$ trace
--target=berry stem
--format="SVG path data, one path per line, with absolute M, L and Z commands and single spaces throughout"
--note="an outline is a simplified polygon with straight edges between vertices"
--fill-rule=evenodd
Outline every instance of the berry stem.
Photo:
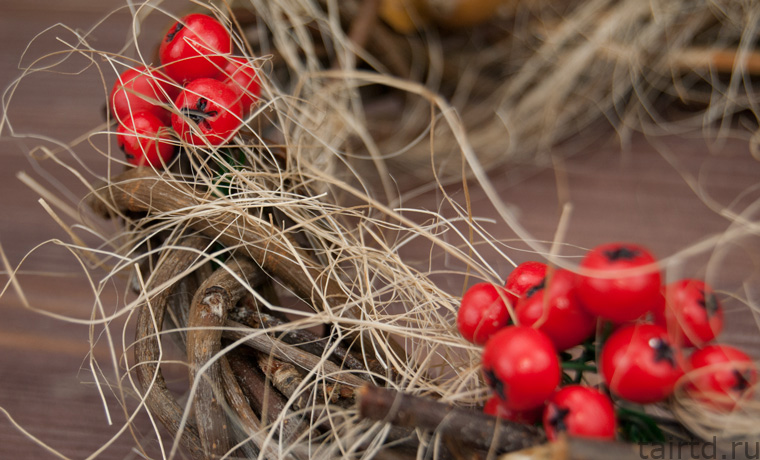
M 474 448 L 497 453 L 527 448 L 534 445 L 541 440 L 540 434 L 534 427 L 504 420 L 474 410 L 454 407 L 448 404 L 431 399 L 399 392 L 371 385 L 366 385 L 359 389 L 358 409 L 360 417 L 372 420 L 387 422 L 397 426 L 433 431 L 443 438 L 450 438 Z
M 597 372 L 597 366 L 589 365 L 584 362 L 572 361 L 566 361 L 561 363 L 561 367 L 566 370 L 572 370 L 584 372 Z

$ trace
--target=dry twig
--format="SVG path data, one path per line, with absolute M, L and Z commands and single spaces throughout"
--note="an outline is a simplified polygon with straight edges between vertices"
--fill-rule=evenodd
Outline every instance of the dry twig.
M 326 338 L 320 337 L 310 331 L 301 329 L 290 329 L 276 334 L 278 339 L 317 356 L 323 356 L 329 346 L 332 352 L 328 354 L 328 359 L 337 364 L 348 369 L 367 373 L 367 366 L 351 354 L 348 349 L 340 344 L 334 345 Z M 257 307 L 240 312 L 239 318 L 231 318 L 237 321 L 256 328 L 269 329 L 280 328 L 286 323 L 281 319 L 263 312 Z
M 533 427 L 503 420 L 472 410 L 458 408 L 434 400 L 402 393 L 392 390 L 369 385 L 365 385 L 359 390 L 358 401 L 358 408 L 361 416 L 368 419 L 387 422 L 399 426 L 434 431 L 444 438 L 455 438 L 463 444 L 478 449 L 487 451 L 493 449 L 498 452 L 507 452 L 526 448 L 537 444 L 542 438 L 537 430 Z
M 224 331 L 223 336 L 230 340 L 240 340 L 246 345 L 268 356 L 272 356 L 283 361 L 290 363 L 308 371 L 321 367 L 326 379 L 357 389 L 368 382 L 354 374 L 346 372 L 333 363 L 306 352 L 298 348 L 263 334 L 257 329 L 249 328 L 239 323 L 227 320 L 225 326 L 230 329 Z
M 196 421 L 202 445 L 207 456 L 214 458 L 223 456 L 229 449 L 230 434 L 224 408 L 222 404 L 223 397 L 221 367 L 220 361 L 215 359 L 221 348 L 221 328 L 224 324 L 229 309 L 239 300 L 246 288 L 239 280 L 245 280 L 254 286 L 266 276 L 251 261 L 232 259 L 224 267 L 217 269 L 199 288 L 194 297 L 188 319 L 187 348 L 191 386 L 197 379 L 197 388 L 193 403 Z
M 289 443 L 299 438 L 309 431 L 309 425 L 298 415 L 287 409 L 287 400 L 272 385 L 261 371 L 255 366 L 255 357 L 251 356 L 243 350 L 233 350 L 228 356 L 229 365 L 243 392 L 256 412 L 260 414 L 261 423 L 266 426 L 274 423 L 278 420 L 282 420 L 279 436 L 282 442 Z
M 108 217 L 114 208 L 162 214 L 171 213 L 178 217 L 185 216 L 189 218 L 188 226 L 230 247 L 244 246 L 240 249 L 268 273 L 280 279 L 300 297 L 309 300 L 315 309 L 338 309 L 346 307 L 355 318 L 361 318 L 361 310 L 356 306 L 351 306 L 347 295 L 329 273 L 315 263 L 310 256 L 293 241 L 290 235 L 264 221 L 239 213 L 228 211 L 215 212 L 202 218 L 191 215 L 194 211 L 210 201 L 207 197 L 193 190 L 184 182 L 171 180 L 170 176 L 158 176 L 151 168 L 134 168 L 112 179 L 110 183 L 91 197 L 90 204 L 95 211 Z M 389 336 L 388 345 L 403 363 L 406 351 Z
M 160 337 L 170 289 L 162 289 L 141 307 L 138 316 L 135 343 L 135 369 L 138 383 L 144 393 L 145 403 L 150 410 L 171 433 L 178 433 L 183 416 L 183 409 L 168 389 L 159 366 L 161 355 Z M 167 251 L 151 277 L 150 287 L 160 286 L 186 271 L 198 258 L 197 252 L 205 247 L 206 239 L 196 236 L 179 241 L 179 247 L 188 249 Z M 203 450 L 196 426 L 188 422 L 180 438 L 183 444 L 195 458 L 203 458 Z

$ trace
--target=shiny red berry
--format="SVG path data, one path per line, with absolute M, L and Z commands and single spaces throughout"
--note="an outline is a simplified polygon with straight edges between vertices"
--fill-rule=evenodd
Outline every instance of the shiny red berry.
M 175 151 L 175 145 L 173 145 L 169 127 L 151 112 L 138 112 L 121 121 L 117 129 L 117 143 L 124 153 L 129 163 L 136 166 L 151 166 L 155 168 L 159 168 L 168 163 L 171 159 Z
M 666 330 L 658 325 L 641 323 L 624 326 L 615 331 L 603 345 L 600 358 L 600 371 L 611 392 L 626 400 L 642 404 L 658 402 L 665 399 L 672 394 L 676 382 L 683 374 L 676 349 L 672 345 Z
M 254 63 L 244 58 L 236 57 L 230 57 L 222 73 L 222 80 L 227 84 L 239 95 L 240 101 L 244 114 L 248 113 L 257 105 L 261 92 L 260 81 Z
M 543 283 L 547 270 L 547 265 L 543 263 L 535 261 L 528 261 L 518 265 L 509 275 L 506 280 L 505 287 L 508 293 L 508 299 L 513 307 L 517 304 L 518 299 L 528 292 L 533 288 L 536 288 Z
M 723 330 L 723 310 L 722 306 L 712 290 L 704 281 L 693 279 L 683 279 L 670 284 L 665 287 L 665 302 L 664 315 L 655 315 L 660 325 L 666 326 L 675 344 L 686 347 L 700 346 L 714 339 Z M 660 323 L 664 320 L 664 324 Z
M 580 344 L 595 332 L 596 324 L 596 318 L 582 308 L 576 298 L 574 290 L 575 274 L 567 270 L 558 269 L 553 271 L 548 280 L 528 290 L 518 302 L 515 310 L 518 325 L 536 327 L 549 337 L 559 352 Z
M 124 120 L 132 114 L 149 111 L 168 123 L 170 115 L 166 105 L 175 99 L 179 91 L 174 83 L 170 81 L 168 77 L 155 69 L 143 66 L 127 69 L 116 80 L 112 88 L 109 99 L 111 112 L 117 120 Z
M 494 334 L 506 326 L 509 320 L 509 313 L 504 301 L 505 295 L 502 288 L 489 283 L 479 283 L 470 287 L 462 298 L 457 317 L 457 327 L 461 335 L 467 340 L 475 344 L 482 345 Z
M 733 347 L 725 345 L 710 345 L 693 353 L 689 360 L 689 371 L 686 376 L 686 391 L 691 398 L 719 410 L 730 411 L 734 409 L 737 404 L 741 404 L 751 398 L 754 386 L 758 383 L 758 372 L 753 360 L 745 353 Z
M 236 134 L 241 122 L 242 113 L 238 95 L 224 83 L 218 80 L 207 78 L 201 78 L 188 83 L 175 102 L 177 112 L 172 114 L 172 125 L 180 138 L 193 145 L 202 146 L 208 144 L 214 146 L 226 143 Z
M 629 243 L 612 243 L 598 246 L 587 254 L 580 265 L 581 270 L 592 270 L 596 273 L 579 274 L 576 279 L 576 289 L 578 297 L 584 307 L 591 313 L 602 318 L 621 323 L 636 319 L 657 306 L 660 297 L 661 275 L 655 259 L 650 252 L 641 246 Z
M 498 396 L 494 395 L 489 398 L 484 406 L 483 411 L 486 414 L 498 417 L 504 420 L 508 420 L 513 422 L 525 424 L 535 424 L 541 417 L 543 411 L 543 407 L 536 408 L 523 411 L 519 411 L 508 408 Z
M 541 407 L 560 382 L 560 370 L 559 359 L 552 343 L 546 335 L 536 329 L 524 326 L 508 326 L 491 337 L 485 346 L 482 357 L 482 368 L 485 381 L 508 409 L 523 411 Z
M 159 50 L 160 61 L 164 66 L 164 71 L 177 82 L 184 83 L 195 79 L 218 76 L 227 63 L 228 57 L 232 47 L 232 43 L 230 34 L 226 27 L 212 17 L 195 13 L 186 16 L 171 26 L 161 43 Z
M 617 426 L 614 408 L 612 402 L 608 396 L 596 389 L 580 385 L 568 385 L 559 390 L 551 396 L 546 405 L 543 415 L 543 423 L 547 438 L 551 441 L 556 440 L 561 433 L 565 433 L 570 436 L 611 440 L 615 439 Z

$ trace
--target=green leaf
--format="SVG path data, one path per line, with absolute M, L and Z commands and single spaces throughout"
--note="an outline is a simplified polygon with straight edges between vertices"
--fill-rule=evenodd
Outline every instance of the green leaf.
M 617 411 L 617 417 L 624 436 L 629 442 L 648 443 L 665 442 L 666 438 L 663 432 L 653 418 L 644 412 L 638 411 L 632 409 L 619 407 Z
M 561 365 L 562 369 L 573 370 L 587 372 L 597 372 L 597 367 L 592 365 L 587 364 L 583 361 L 568 361 L 566 362 L 562 362 Z
M 224 251 L 226 247 L 222 244 L 216 241 L 211 248 L 211 253 L 218 253 L 212 261 L 212 269 L 215 270 L 221 267 L 225 263 L 229 256 L 229 253 Z
M 234 171 L 242 169 L 245 165 L 246 156 L 244 150 L 237 148 L 227 148 L 218 150 L 224 161 L 217 162 L 216 174 L 214 175 L 216 186 L 216 194 L 221 197 L 230 195 L 231 190 L 231 180 L 226 177 L 224 177 Z

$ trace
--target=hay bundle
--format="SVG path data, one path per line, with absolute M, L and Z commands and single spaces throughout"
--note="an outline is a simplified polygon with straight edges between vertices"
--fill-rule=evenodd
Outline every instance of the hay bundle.
M 709 136 L 727 135 L 738 115 L 747 115 L 746 125 L 754 132 L 757 124 L 753 100 L 757 99 L 751 80 L 760 70 L 760 55 L 756 52 L 758 10 L 752 2 L 642 2 L 634 0 L 603 0 L 574 2 L 508 2 L 499 18 L 471 30 L 427 30 L 396 45 L 398 50 L 425 48 L 424 58 L 414 59 L 415 52 L 398 52 L 409 59 L 400 76 L 423 80 L 428 88 L 445 96 L 458 111 L 473 148 L 482 162 L 491 165 L 510 160 L 545 160 L 548 153 L 571 138 L 580 146 L 601 132 L 600 123 L 606 121 L 624 140 L 634 131 L 645 131 L 652 134 L 704 128 Z M 432 153 L 438 165 L 449 160 L 449 172 L 458 166 L 459 154 L 451 132 L 440 126 L 432 142 L 408 143 L 431 126 L 426 105 L 412 99 L 404 107 L 402 120 L 385 131 L 403 134 L 381 138 L 382 152 L 406 151 L 402 161 L 417 160 L 421 166 L 429 164 Z M 368 114 L 369 126 L 385 121 Z M 689 108 L 685 111 L 673 110 L 673 101 Z

